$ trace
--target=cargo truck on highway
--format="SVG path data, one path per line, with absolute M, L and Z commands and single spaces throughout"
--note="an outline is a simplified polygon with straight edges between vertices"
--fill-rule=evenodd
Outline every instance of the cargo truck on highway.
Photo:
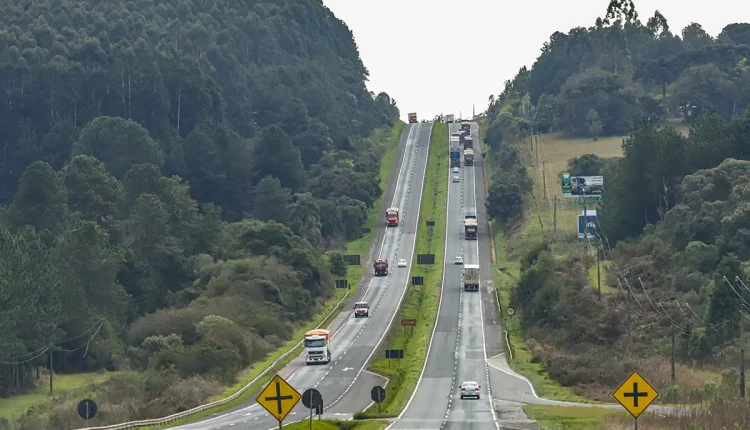
M 466 136 L 463 140 L 463 148 L 464 150 L 469 149 L 474 149 L 473 146 L 473 140 L 470 136 Z
M 445 122 L 448 123 L 453 123 L 455 118 L 456 117 L 452 114 L 447 114 L 445 117 Z
M 474 160 L 474 153 L 473 149 L 465 149 L 464 152 L 464 164 L 467 166 L 473 166 Z
M 316 329 L 307 332 L 304 336 L 305 359 L 306 365 L 319 363 L 326 364 L 331 361 L 331 332 L 326 329 Z
M 463 283 L 465 291 L 478 291 L 479 289 L 480 278 L 479 265 L 473 264 L 465 264 L 463 268 L 464 272 Z
M 464 235 L 465 239 L 470 240 L 477 240 L 477 219 L 464 219 Z
M 398 226 L 399 222 L 399 208 L 397 207 L 391 207 L 386 210 L 385 216 L 388 228 L 389 227 L 394 226 Z
M 409 123 L 417 123 L 417 114 L 415 113 L 409 113 L 408 115 Z
M 457 148 L 454 152 L 453 149 L 450 153 L 450 167 L 460 167 L 461 163 L 460 158 L 460 154 L 458 149 Z
M 461 129 L 465 131 L 470 133 L 471 128 L 471 124 L 468 122 L 462 122 L 461 125 Z
M 376 259 L 373 263 L 373 267 L 375 276 L 387 276 L 388 274 L 388 264 L 387 260 L 381 259 Z
M 455 136 L 451 136 L 449 142 L 449 147 L 450 151 L 458 151 L 460 148 L 460 140 L 459 138 Z

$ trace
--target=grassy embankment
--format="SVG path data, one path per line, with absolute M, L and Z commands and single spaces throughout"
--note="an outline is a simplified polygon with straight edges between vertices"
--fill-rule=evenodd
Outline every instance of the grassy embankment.
M 381 430 L 385 428 L 389 425 L 389 421 L 377 420 L 355 421 L 323 420 L 317 420 L 313 417 L 312 426 L 312 430 Z M 291 430 L 308 430 L 310 427 L 308 419 L 300 422 L 287 425 L 282 427 Z
M 626 428 L 632 428 L 632 418 L 628 413 L 623 410 L 599 408 L 597 407 L 567 407 L 540 405 L 526 405 L 523 408 L 529 419 L 535 420 L 540 430 L 598 430 L 606 428 L 612 430 L 612 427 L 602 427 L 602 423 L 612 423 L 612 421 L 625 422 L 630 418 L 630 426 Z M 639 419 L 639 424 L 643 420 Z
M 349 298 L 356 293 L 363 270 L 363 265 L 358 266 L 348 266 L 346 278 L 351 289 L 337 289 L 334 297 L 327 302 L 313 321 L 298 330 L 290 341 L 283 347 L 268 356 L 266 360 L 253 366 L 245 371 L 237 383 L 215 396 L 214 400 L 228 397 L 247 384 L 272 365 L 272 363 L 289 350 L 294 349 L 292 353 L 275 365 L 273 370 L 257 381 L 238 398 L 224 405 L 216 407 L 168 425 L 147 427 L 147 429 L 165 428 L 195 420 L 227 409 L 242 404 L 257 394 L 276 372 L 280 370 L 302 351 L 302 346 L 295 346 L 306 332 L 320 325 L 325 327 L 338 315 L 337 311 L 325 319 L 348 292 Z M 376 201 L 370 210 L 364 228 L 370 228 L 370 233 L 365 233 L 357 240 L 347 243 L 343 254 L 359 254 L 363 263 L 376 236 L 378 223 L 381 219 L 381 207 L 396 158 L 399 139 L 405 123 L 400 121 L 392 128 L 381 128 L 376 130 L 369 139 L 382 142 L 384 150 L 380 171 L 380 186 L 383 193 Z M 339 307 L 346 305 L 346 300 Z
M 381 348 L 380 356 L 371 363 L 369 370 L 389 377 L 385 400 L 381 405 L 382 414 L 377 414 L 377 404 L 366 411 L 355 415 L 356 419 L 376 417 L 396 417 L 402 410 L 415 389 L 424 364 L 436 317 L 442 283 L 442 270 L 444 257 L 448 177 L 447 159 L 448 149 L 448 129 L 446 124 L 435 123 L 433 127 L 418 226 L 417 242 L 410 277 L 419 276 L 424 277 L 424 286 L 409 286 L 397 315 Z M 384 349 L 404 349 L 404 358 L 399 365 L 396 359 L 390 361 L 384 358 Z M 417 254 L 435 254 L 435 265 L 417 265 Z M 417 319 L 416 327 L 401 327 L 402 319 Z M 433 228 L 426 226 L 427 220 L 434 220 L 435 224 Z
M 49 373 L 45 370 L 40 371 L 40 378 L 39 385 L 30 393 L 5 398 L 0 401 L 0 417 L 5 419 L 12 423 L 22 415 L 27 410 L 35 406 L 45 403 L 50 399 L 48 382 L 49 378 Z M 91 386 L 105 382 L 114 376 L 115 372 L 103 373 L 90 373 L 53 375 L 53 391 L 56 396 L 77 392 L 89 392 Z
M 217 400 L 228 397 L 250 382 L 297 344 L 305 332 L 319 325 L 326 326 L 335 317 L 336 313 L 326 318 L 347 293 L 351 296 L 356 292 L 363 270 L 363 266 L 348 266 L 347 279 L 353 290 L 336 289 L 335 295 L 322 304 L 316 316 L 307 324 L 301 327 L 287 344 L 272 353 L 263 361 L 255 364 L 238 375 L 238 381 L 213 398 Z M 71 395 L 80 397 L 84 394 L 88 395 L 95 392 L 96 385 L 106 382 L 113 374 L 109 373 L 86 373 L 69 375 L 55 375 L 55 396 Z M 380 172 L 381 188 L 385 192 L 395 162 L 400 134 L 406 124 L 400 121 L 392 128 L 382 128 L 375 130 L 370 139 L 383 145 L 383 155 Z M 12 421 L 18 418 L 29 408 L 43 404 L 49 400 L 47 385 L 43 385 L 29 394 L 13 396 L 0 402 L 0 417 Z M 365 227 L 369 227 L 372 232 L 364 234 L 361 238 L 346 245 L 345 254 L 361 254 L 364 260 L 376 233 L 377 224 L 380 219 L 380 206 L 385 196 L 381 196 L 369 211 Z M 255 394 L 273 375 L 273 371 L 268 376 L 260 379 L 241 396 L 230 404 L 215 408 L 193 416 L 185 422 L 215 413 L 245 401 Z M 274 370 L 280 370 L 300 352 L 295 351 L 274 366 Z M 162 428 L 162 425 L 149 428 Z

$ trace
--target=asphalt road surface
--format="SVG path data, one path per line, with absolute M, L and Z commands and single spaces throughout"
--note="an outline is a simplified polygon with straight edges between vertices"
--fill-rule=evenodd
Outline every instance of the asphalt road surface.
M 446 236 L 446 249 L 443 284 L 437 322 L 423 373 L 415 393 L 397 422 L 390 427 L 394 429 L 429 429 L 450 428 L 473 429 L 496 429 L 496 422 L 489 386 L 489 378 L 483 321 L 482 296 L 486 292 L 464 292 L 462 281 L 463 266 L 454 264 L 455 256 L 463 256 L 465 264 L 489 265 L 488 255 L 480 255 L 480 240 L 464 240 L 463 218 L 467 209 L 477 213 L 479 225 L 486 224 L 486 216 L 477 203 L 479 194 L 484 192 L 483 188 L 477 188 L 476 177 L 483 177 L 481 166 L 481 153 L 478 149 L 478 125 L 472 122 L 472 135 L 477 159 L 474 166 L 460 166 L 460 182 L 452 183 L 453 171 L 449 172 Z M 460 399 L 459 387 L 463 381 L 477 381 L 481 387 L 482 393 L 480 399 Z M 451 134 L 459 129 L 460 124 L 448 124 Z M 487 230 L 479 230 L 479 239 L 483 231 L 487 241 Z M 480 283 L 485 284 L 483 272 Z
M 389 260 L 389 277 L 363 277 L 371 280 L 361 285 L 361 290 L 351 301 L 365 300 L 370 304 L 370 318 L 354 319 L 352 309 L 346 309 L 328 328 L 334 331 L 332 342 L 333 361 L 326 365 L 305 365 L 303 355 L 295 359 L 279 373 L 300 393 L 309 388 L 315 388 L 321 392 L 325 407 L 324 417 L 348 419 L 356 412 L 365 409 L 371 402 L 369 393 L 373 386 L 385 384 L 383 378 L 368 372 L 364 368 L 382 339 L 394 317 L 406 290 L 415 244 L 432 123 L 406 125 L 400 140 L 399 150 L 402 157 L 396 160 L 399 171 L 394 187 L 393 178 L 383 206 L 398 206 L 401 210 L 399 227 L 386 228 L 384 218 L 379 225 L 378 237 L 383 239 L 376 241 L 374 255 Z M 278 422 L 253 400 L 252 402 L 194 423 L 176 427 L 182 429 L 201 430 L 233 428 L 268 430 L 278 428 Z M 300 401 L 285 420 L 285 424 L 300 420 L 310 415 Z M 363 257 L 366 273 L 372 273 L 371 259 Z M 398 269 L 397 260 L 404 258 L 408 263 L 408 267 Z

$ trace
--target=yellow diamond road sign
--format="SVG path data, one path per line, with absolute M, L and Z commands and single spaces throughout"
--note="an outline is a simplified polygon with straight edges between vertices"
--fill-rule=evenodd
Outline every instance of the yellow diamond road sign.
M 255 400 L 268 411 L 268 412 L 279 420 L 283 420 L 298 402 L 302 396 L 297 391 L 280 376 L 276 375 Z
M 618 389 L 613 393 L 613 397 L 636 419 L 660 394 L 635 370 Z

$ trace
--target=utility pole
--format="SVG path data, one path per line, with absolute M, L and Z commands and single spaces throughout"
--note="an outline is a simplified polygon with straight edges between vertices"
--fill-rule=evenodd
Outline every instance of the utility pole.
M 54 348 L 50 347 L 48 353 L 49 351 L 49 395 L 52 396 L 53 394 L 53 349 Z
M 676 384 L 675 383 L 676 378 L 677 379 L 675 375 L 676 374 L 675 369 L 674 346 L 675 342 L 675 331 L 673 327 L 672 330 L 672 385 Z
M 744 348 L 744 316 L 741 312 L 740 317 L 740 378 L 740 382 L 739 386 L 740 392 L 740 398 L 745 399 L 745 371 Z
M 557 214 L 557 196 L 555 195 L 554 199 L 553 220 L 553 243 L 556 242 L 556 234 Z
M 549 160 L 543 160 L 542 162 L 542 166 L 543 186 L 543 194 L 545 202 L 548 199 L 547 194 L 546 172 L 546 164 Z
M 598 295 L 598 300 L 601 301 L 601 286 L 600 265 L 600 247 L 598 244 L 596 248 L 597 250 L 597 275 Z

